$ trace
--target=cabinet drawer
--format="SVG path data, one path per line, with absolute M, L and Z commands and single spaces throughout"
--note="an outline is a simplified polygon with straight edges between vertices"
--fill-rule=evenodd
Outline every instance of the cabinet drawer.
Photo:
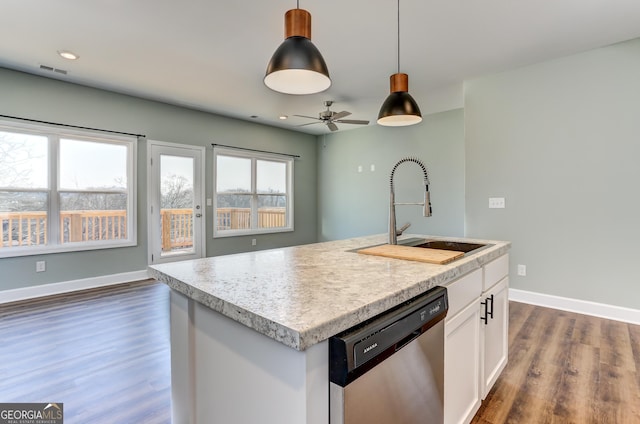
M 484 270 L 484 278 L 483 291 L 487 290 L 497 283 L 503 278 L 508 275 L 509 269 L 509 256 L 510 255 L 506 254 L 485 265 Z
M 447 320 L 451 319 L 460 311 L 469 304 L 477 301 L 482 291 L 482 269 L 479 269 L 467 275 L 446 285 L 448 293 L 449 306 L 449 310 L 447 314 Z

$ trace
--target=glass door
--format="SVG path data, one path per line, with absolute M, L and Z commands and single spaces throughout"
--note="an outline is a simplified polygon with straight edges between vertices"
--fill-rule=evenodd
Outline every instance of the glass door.
M 181 260 L 199 258 L 204 256 L 203 236 L 204 224 L 202 160 L 204 148 L 149 141 L 149 190 L 150 222 L 149 230 L 150 254 L 150 264 Z

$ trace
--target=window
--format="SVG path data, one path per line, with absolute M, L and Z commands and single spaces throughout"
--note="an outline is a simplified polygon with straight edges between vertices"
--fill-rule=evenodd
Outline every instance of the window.
M 293 231 L 293 192 L 292 188 L 293 158 L 275 154 L 247 152 L 239 150 L 214 147 L 214 185 L 215 189 L 214 208 L 214 237 Z
M 134 168 L 136 148 L 135 139 L 115 136 L 104 137 L 88 132 L 61 130 L 56 127 L 14 124 L 0 121 L 0 257 L 20 256 L 65 251 L 85 250 L 136 245 L 135 214 L 135 179 Z

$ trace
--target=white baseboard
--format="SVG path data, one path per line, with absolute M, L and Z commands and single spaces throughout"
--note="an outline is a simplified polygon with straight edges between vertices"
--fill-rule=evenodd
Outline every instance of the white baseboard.
M 109 275 L 63 282 L 39 285 L 2 291 L 0 291 L 0 304 L 36 298 L 46 296 L 112 285 L 147 279 L 150 277 L 146 269 L 140 271 L 136 271 Z
M 617 306 L 551 295 L 509 288 L 509 300 L 562 310 L 609 319 L 640 325 L 640 310 Z

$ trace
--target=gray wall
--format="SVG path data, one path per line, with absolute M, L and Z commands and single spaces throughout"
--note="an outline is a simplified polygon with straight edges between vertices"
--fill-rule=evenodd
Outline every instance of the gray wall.
M 640 298 L 635 267 L 640 251 L 640 189 L 640 118 L 640 39 L 465 82 L 465 109 L 427 115 L 421 125 L 403 128 L 368 127 L 315 137 L 283 130 L 0 69 L 0 113 L 68 123 L 144 133 L 154 140 L 209 146 L 213 141 L 303 155 L 296 165 L 296 232 L 258 237 L 258 249 L 387 232 L 388 180 L 392 165 L 403 156 L 414 155 L 424 160 L 430 172 L 434 217 L 422 218 L 416 207 L 398 207 L 398 223 L 412 222 L 411 232 L 512 240 L 511 286 L 519 289 L 640 309 Z M 146 162 L 146 145 L 139 145 L 139 182 L 138 247 L 0 260 L 0 290 L 144 269 L 146 265 Z M 421 199 L 420 170 L 410 162 L 397 170 L 398 202 Z M 250 237 L 211 239 L 211 222 L 207 226 L 207 252 L 208 256 L 250 250 Z M 488 197 L 506 197 L 506 209 L 488 209 Z M 211 149 L 207 150 L 207 196 L 211 198 Z M 47 259 L 47 272 L 35 274 L 35 260 Z M 516 276 L 516 264 L 527 265 L 527 277 Z
M 228 118 L 128 96 L 66 83 L 0 68 L 0 114 L 85 126 L 146 134 L 148 139 L 203 146 L 207 147 L 206 170 L 206 197 L 212 197 L 212 142 L 301 155 L 295 164 L 295 232 L 247 237 L 237 237 L 212 240 L 212 209 L 207 209 L 207 256 L 250 250 L 316 242 L 317 218 L 317 178 L 316 137 L 295 132 Z M 0 290 L 142 270 L 147 267 L 146 172 L 146 143 L 139 143 L 138 148 L 138 246 L 134 247 L 82 252 L 0 259 Z M 47 272 L 35 273 L 36 260 L 47 260 Z M 257 238 L 257 247 L 251 247 L 250 238 Z
M 425 116 L 423 122 L 415 126 L 390 128 L 373 125 L 363 128 L 329 134 L 318 138 L 319 205 L 320 213 L 318 234 L 321 240 L 341 239 L 351 237 L 386 232 L 388 227 L 389 193 L 389 177 L 394 164 L 404 156 L 416 156 L 424 162 L 429 172 L 433 217 L 424 218 L 418 206 L 398 206 L 396 210 L 398 227 L 408 221 L 413 224 L 407 232 L 437 235 L 462 236 L 464 232 L 464 145 L 463 111 L 459 109 Z M 396 201 L 401 202 L 422 201 L 423 195 L 422 172 L 417 164 L 405 163 L 398 168 L 395 175 Z M 358 166 L 362 166 L 362 173 L 358 172 Z M 369 171 L 373 163 L 375 171 Z
M 640 309 L 640 291 L 637 265 L 640 254 L 640 165 L 640 39 L 627 42 L 532 66 L 470 81 L 465 84 L 466 177 L 466 232 L 468 236 L 511 240 L 513 244 L 511 259 L 511 286 L 517 289 Z M 506 209 L 488 209 L 488 196 L 506 196 Z M 527 265 L 527 277 L 518 277 L 515 271 L 517 263 Z

